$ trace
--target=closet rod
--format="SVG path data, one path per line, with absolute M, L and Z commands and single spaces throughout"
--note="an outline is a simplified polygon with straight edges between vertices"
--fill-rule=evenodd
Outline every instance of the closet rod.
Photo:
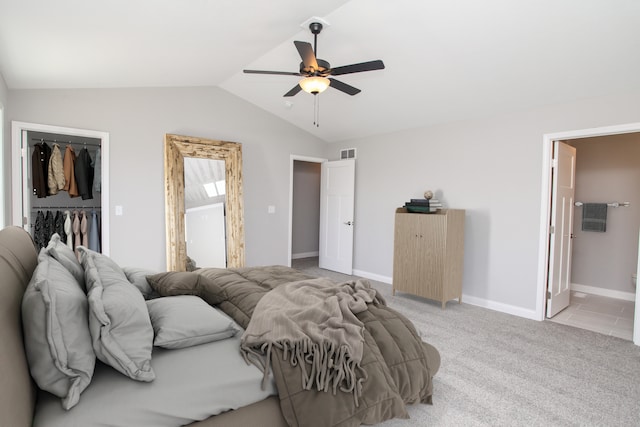
M 100 147 L 102 143 L 82 142 L 75 142 L 59 140 L 52 140 L 40 138 L 31 138 L 32 141 L 45 142 L 62 144 L 81 145 L 86 145 Z
M 101 207 L 89 207 L 67 206 L 47 206 L 35 207 L 31 206 L 31 211 L 48 210 L 71 210 L 69 211 L 78 210 L 101 210 Z

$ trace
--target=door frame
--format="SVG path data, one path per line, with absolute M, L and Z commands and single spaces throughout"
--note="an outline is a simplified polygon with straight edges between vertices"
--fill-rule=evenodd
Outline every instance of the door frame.
M 536 298 L 536 318 L 541 321 L 545 319 L 546 297 L 548 274 L 549 244 L 550 240 L 549 229 L 551 209 L 551 177 L 553 142 L 557 140 L 565 140 L 640 132 L 640 122 L 627 124 L 577 130 L 546 134 L 543 135 L 542 152 L 542 179 L 541 188 L 539 249 L 538 276 Z M 636 307 L 640 307 L 640 292 L 636 292 Z M 634 332 L 640 329 L 640 325 L 637 320 L 634 325 Z M 640 342 L 634 342 L 639 346 Z
M 101 172 L 102 176 L 101 183 L 101 227 L 102 231 L 101 242 L 101 254 L 110 255 L 110 243 L 109 238 L 110 232 L 109 179 L 109 133 L 107 132 L 82 129 L 48 125 L 16 121 L 12 121 L 12 152 L 11 156 L 12 162 L 11 176 L 12 180 L 12 201 L 11 224 L 22 228 L 23 224 L 22 171 L 22 157 L 29 159 L 29 152 L 21 152 L 22 148 L 21 141 L 23 131 L 34 131 L 101 139 Z
M 292 256 L 293 222 L 293 198 L 294 164 L 295 161 L 301 161 L 313 163 L 323 163 L 329 160 L 326 158 L 319 158 L 292 154 L 290 157 L 289 201 L 288 226 L 288 249 L 287 266 L 291 267 Z

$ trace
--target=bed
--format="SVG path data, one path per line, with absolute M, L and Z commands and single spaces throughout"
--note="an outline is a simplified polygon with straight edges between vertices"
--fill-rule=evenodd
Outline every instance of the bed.
M 30 299 L 29 283 L 38 279 L 37 271 L 48 259 L 37 253 L 30 235 L 19 227 L 8 227 L 0 231 L 0 364 L 0 426 L 144 425 L 241 426 L 254 425 L 269 426 L 351 426 L 376 423 L 394 417 L 406 417 L 406 404 L 431 402 L 433 377 L 439 368 L 440 356 L 434 347 L 421 341 L 409 320 L 385 306 L 383 299 L 370 302 L 357 316 L 363 326 L 364 348 L 360 394 L 303 386 L 300 380 L 301 363 L 291 366 L 292 355 L 274 346 L 270 361 L 262 356 L 262 363 L 267 363 L 268 370 L 247 362 L 239 349 L 244 331 L 251 327 L 251 319 L 267 299 L 289 288 L 299 289 L 307 283 L 318 283 L 300 272 L 283 266 L 259 267 L 239 269 L 201 269 L 194 273 L 165 272 L 145 276 L 143 287 L 137 287 L 140 281 L 130 280 L 131 287 L 120 288 L 117 294 L 120 299 L 134 288 L 129 300 L 143 300 L 152 319 L 150 304 L 158 304 L 160 313 L 169 312 L 161 305 L 176 297 L 182 302 L 206 302 L 207 307 L 216 309 L 234 333 L 219 339 L 172 348 L 153 347 L 146 363 L 133 365 L 96 362 L 89 380 L 80 374 L 74 376 L 73 385 L 80 385 L 75 392 L 59 397 L 39 386 L 41 380 L 33 380 L 39 369 L 33 362 L 32 328 L 29 319 L 23 321 Z M 88 286 L 93 274 L 100 270 L 104 287 L 99 289 L 106 308 L 109 294 L 105 269 L 113 264 L 107 257 L 95 255 L 95 264 L 83 262 L 84 271 L 64 270 L 87 279 L 87 289 L 98 289 L 97 285 Z M 106 352 L 107 342 L 97 343 L 93 336 L 93 347 L 108 362 L 117 352 Z M 89 319 L 96 304 L 94 292 L 89 292 Z M 55 276 L 51 266 L 46 275 L 45 282 Z M 152 335 L 157 339 L 162 334 L 154 328 Z M 118 332 L 113 328 L 111 338 L 118 338 Z

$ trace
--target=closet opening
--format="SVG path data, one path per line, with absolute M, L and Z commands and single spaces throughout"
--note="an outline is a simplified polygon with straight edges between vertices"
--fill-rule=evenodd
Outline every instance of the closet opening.
M 12 176 L 13 224 L 20 226 L 30 233 L 39 248 L 45 247 L 54 233 L 59 234 L 62 242 L 74 249 L 81 245 L 98 252 L 109 255 L 108 162 L 108 133 L 18 122 L 12 122 L 12 147 L 13 153 Z

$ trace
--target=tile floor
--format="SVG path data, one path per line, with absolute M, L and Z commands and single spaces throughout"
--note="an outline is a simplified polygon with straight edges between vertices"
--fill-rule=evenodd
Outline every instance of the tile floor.
M 572 291 L 571 295 L 570 306 L 549 320 L 551 321 L 629 340 L 633 340 L 633 331 L 634 311 L 635 305 L 633 301 L 628 301 L 579 292 Z

